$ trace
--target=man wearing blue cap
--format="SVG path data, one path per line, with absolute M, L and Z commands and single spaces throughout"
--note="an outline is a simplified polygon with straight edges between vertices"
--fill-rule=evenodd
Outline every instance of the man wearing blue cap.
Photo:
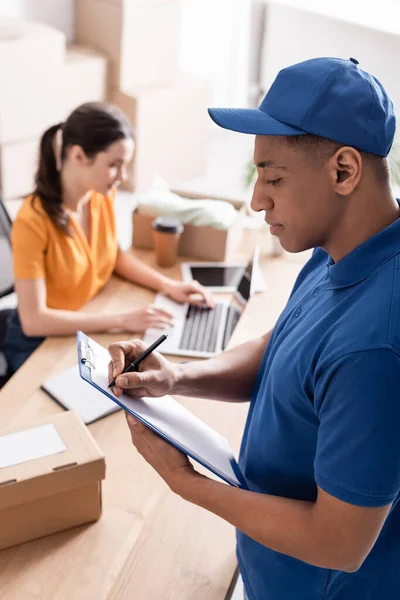
M 254 160 L 258 173 L 252 201 L 253 210 L 265 212 L 267 222 L 286 250 L 293 252 L 316 248 L 298 277 L 289 300 L 272 332 L 206 362 L 176 365 L 155 354 L 145 360 L 143 370 L 117 379 L 117 384 L 132 396 L 174 393 L 232 401 L 251 401 L 240 454 L 240 465 L 250 491 L 232 488 L 196 473 L 184 456 L 143 426 L 128 417 L 133 443 L 176 493 L 228 521 L 237 528 L 237 554 L 248 600 L 399 600 L 400 594 L 400 248 L 399 204 L 391 192 L 387 159 L 396 129 L 393 106 L 383 86 L 353 59 L 317 58 L 282 69 L 258 109 L 209 109 L 215 123 L 230 130 L 256 135 Z M 143 349 L 139 341 L 109 347 L 116 373 L 121 373 L 127 354 L 131 359 Z

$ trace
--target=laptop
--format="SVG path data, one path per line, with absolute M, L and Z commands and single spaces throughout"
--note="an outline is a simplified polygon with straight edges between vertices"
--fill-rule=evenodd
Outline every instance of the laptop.
M 160 347 L 160 353 L 189 357 L 208 358 L 216 355 L 225 349 L 244 309 L 249 299 L 254 294 L 255 280 L 254 274 L 258 263 L 259 252 L 257 247 L 251 259 L 244 270 L 235 290 L 233 302 L 228 300 L 218 300 L 213 309 L 198 307 L 187 304 L 179 304 L 163 295 L 157 294 L 154 305 L 170 312 L 175 315 L 175 326 L 163 331 L 168 334 L 167 340 Z M 160 329 L 147 329 L 144 336 L 144 342 L 148 345 L 154 342 L 160 335 Z

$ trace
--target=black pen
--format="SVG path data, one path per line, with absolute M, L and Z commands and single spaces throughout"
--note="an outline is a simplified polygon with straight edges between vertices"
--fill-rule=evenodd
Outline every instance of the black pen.
M 139 364 L 153 352 L 162 342 L 166 340 L 168 336 L 164 333 L 132 362 L 124 369 L 120 375 L 130 372 L 135 370 L 138 364 Z M 108 388 L 115 386 L 116 382 L 116 377 L 109 383 Z

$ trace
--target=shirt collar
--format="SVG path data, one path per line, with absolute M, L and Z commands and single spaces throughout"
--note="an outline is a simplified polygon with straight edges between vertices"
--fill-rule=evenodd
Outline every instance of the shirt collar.
M 366 240 L 352 251 L 335 264 L 333 259 L 329 256 L 327 264 L 328 268 L 328 274 L 332 288 L 335 289 L 346 287 L 359 283 L 367 278 L 394 255 L 400 252 L 400 217 L 392 224 Z

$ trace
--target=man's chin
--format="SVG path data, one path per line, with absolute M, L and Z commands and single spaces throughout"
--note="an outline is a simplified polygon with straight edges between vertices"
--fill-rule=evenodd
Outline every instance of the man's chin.
M 282 248 L 287 252 L 293 254 L 300 253 L 311 249 L 313 247 L 308 244 L 285 243 L 281 240 L 280 240 Z
M 297 241 L 292 239 L 292 240 L 285 239 L 285 237 L 280 235 L 279 240 L 280 244 L 285 251 L 289 253 L 298 253 L 303 252 L 303 251 L 308 249 L 308 248 L 307 244 L 301 243 Z

